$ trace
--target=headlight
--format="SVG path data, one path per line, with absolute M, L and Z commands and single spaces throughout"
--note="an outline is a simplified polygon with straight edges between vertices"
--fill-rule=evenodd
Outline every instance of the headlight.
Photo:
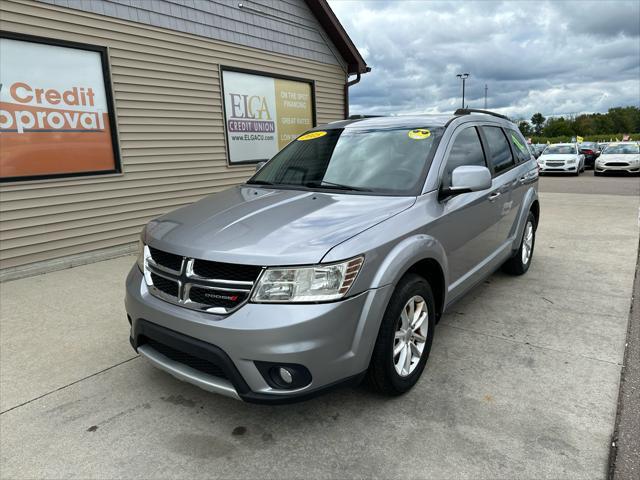
M 570 159 L 566 162 L 569 164 L 574 164 L 576 163 L 576 159 Z
M 286 303 L 327 301 L 336 300 L 344 297 L 355 280 L 363 263 L 364 257 L 360 256 L 340 263 L 289 268 L 279 267 L 264 270 L 253 293 L 251 300 L 255 302 Z

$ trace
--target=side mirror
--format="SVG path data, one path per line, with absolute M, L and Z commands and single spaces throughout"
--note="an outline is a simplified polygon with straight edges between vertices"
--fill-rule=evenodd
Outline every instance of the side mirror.
M 452 171 L 451 187 L 444 193 L 450 195 L 486 190 L 492 187 L 492 179 L 491 174 L 488 168 L 481 166 L 464 165 L 456 168 Z
M 263 161 L 256 164 L 256 166 L 255 171 L 258 172 L 267 162 L 265 161 Z

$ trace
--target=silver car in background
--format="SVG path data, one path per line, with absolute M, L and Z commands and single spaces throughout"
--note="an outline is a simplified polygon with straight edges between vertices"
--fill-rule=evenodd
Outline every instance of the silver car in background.
M 640 148 L 638 142 L 621 142 L 617 143 L 610 143 L 595 161 L 595 175 L 600 175 L 606 172 L 617 172 L 640 173 Z
M 133 348 L 157 367 L 204 389 L 251 402 L 279 403 L 304 399 L 333 387 L 366 379 L 375 390 L 392 396 L 408 391 L 418 380 L 429 357 L 436 322 L 453 303 L 498 268 L 520 276 L 531 264 L 540 212 L 537 190 L 537 167 L 518 128 L 505 117 L 485 111 L 459 110 L 454 115 L 370 118 L 342 121 L 314 128 L 290 143 L 246 182 L 150 221 L 141 234 L 139 258 L 127 277 L 125 302 Z
M 580 152 L 577 143 L 560 143 L 547 146 L 537 160 L 541 174 L 548 173 L 570 173 L 577 176 L 585 170 L 585 157 Z

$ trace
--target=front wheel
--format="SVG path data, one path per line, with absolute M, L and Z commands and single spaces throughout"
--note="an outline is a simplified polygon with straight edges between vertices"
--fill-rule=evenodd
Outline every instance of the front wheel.
M 527 272 L 531 263 L 535 244 L 535 239 L 536 225 L 535 218 L 531 212 L 529 212 L 527 218 L 520 246 L 516 253 L 503 265 L 503 270 L 508 273 L 514 275 L 521 275 Z
M 375 391 L 388 395 L 399 395 L 408 391 L 416 384 L 423 371 L 429 355 L 433 339 L 435 324 L 435 303 L 431 287 L 425 279 L 415 274 L 407 274 L 399 282 L 389 302 L 382 321 L 367 374 L 368 381 Z

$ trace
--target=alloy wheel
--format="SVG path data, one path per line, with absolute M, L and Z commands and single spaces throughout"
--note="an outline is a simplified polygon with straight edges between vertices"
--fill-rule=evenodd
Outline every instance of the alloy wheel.
M 526 226 L 524 234 L 522 249 L 522 262 L 525 266 L 529 261 L 531 257 L 533 246 L 534 231 L 533 224 L 529 221 Z
M 394 337 L 393 361 L 396 372 L 402 377 L 410 375 L 415 369 L 419 363 L 423 353 L 428 333 L 428 311 L 427 304 L 423 297 L 419 295 L 415 295 L 407 301 L 401 312 L 397 328 Z

